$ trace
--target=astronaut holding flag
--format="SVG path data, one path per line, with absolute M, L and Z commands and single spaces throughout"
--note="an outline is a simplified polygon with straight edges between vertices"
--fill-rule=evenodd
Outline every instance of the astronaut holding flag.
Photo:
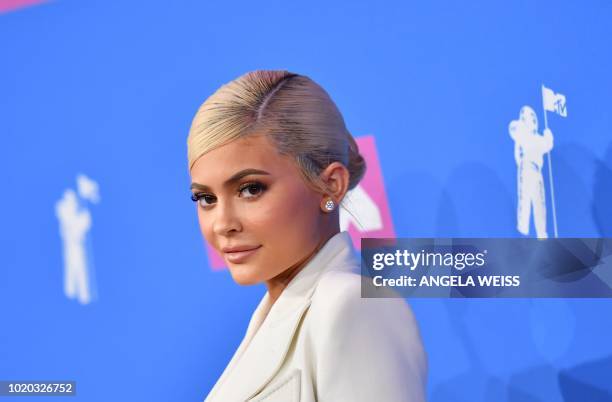
M 63 244 L 64 266 L 64 294 L 70 299 L 76 299 L 83 305 L 90 303 L 96 295 L 96 291 L 94 279 L 93 261 L 90 250 L 86 247 L 90 236 L 89 232 L 92 226 L 92 218 L 89 210 L 81 201 L 89 201 L 97 204 L 100 200 L 98 183 L 83 174 L 78 174 L 77 179 L 77 191 L 71 188 L 65 190 L 61 199 L 56 202 L 55 207 L 56 215 L 59 221 L 59 231 Z
M 551 191 L 555 237 L 557 237 L 556 213 L 555 208 L 550 152 L 553 147 L 553 135 L 547 124 L 546 111 L 553 111 L 564 117 L 568 116 L 565 104 L 565 96 L 556 93 L 542 85 L 545 127 L 541 136 L 538 132 L 538 121 L 535 111 L 529 106 L 523 106 L 520 111 L 518 120 L 513 120 L 509 126 L 509 133 L 515 144 L 514 155 L 517 166 L 518 201 L 517 206 L 517 230 L 524 235 L 529 235 L 529 227 L 532 205 L 536 235 L 539 239 L 546 239 L 548 235 L 546 227 L 546 201 L 544 180 L 542 174 L 543 156 L 548 153 L 549 180 Z

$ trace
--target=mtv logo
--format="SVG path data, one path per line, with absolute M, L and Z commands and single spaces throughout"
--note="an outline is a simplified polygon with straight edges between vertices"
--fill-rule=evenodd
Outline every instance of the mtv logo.
M 556 93 L 552 90 L 542 85 L 543 104 L 545 111 L 549 111 L 554 112 L 558 114 L 563 117 L 567 117 L 566 98 L 564 94 Z
M 340 230 L 347 230 L 351 236 L 355 248 L 359 250 L 361 245 L 360 238 L 365 237 L 395 237 L 394 229 L 376 148 L 374 136 L 365 136 L 356 139 L 359 149 L 365 160 L 367 167 L 366 172 L 359 185 L 347 193 L 343 202 L 344 207 L 340 209 Z M 218 271 L 226 268 L 224 260 L 209 244 L 205 242 L 210 265 L 213 270 Z M 348 209 L 349 213 L 344 208 Z
M 567 117 L 566 100 L 564 95 L 558 94 L 556 99 L 554 103 L 556 113 L 563 117 Z

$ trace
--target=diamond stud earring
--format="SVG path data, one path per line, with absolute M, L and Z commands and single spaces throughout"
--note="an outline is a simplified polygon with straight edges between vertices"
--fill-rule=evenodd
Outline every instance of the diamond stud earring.
M 325 210 L 331 212 L 335 208 L 335 204 L 333 200 L 329 199 L 325 204 Z

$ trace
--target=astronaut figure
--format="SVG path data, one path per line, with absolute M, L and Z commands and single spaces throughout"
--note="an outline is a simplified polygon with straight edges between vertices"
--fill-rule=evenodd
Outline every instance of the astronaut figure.
M 81 209 L 77 196 L 74 190 L 69 189 L 64 192 L 63 198 L 56 203 L 56 214 L 60 223 L 60 233 L 63 241 L 64 259 L 65 263 L 64 276 L 64 289 L 65 295 L 69 298 L 77 298 L 81 304 L 88 304 L 91 300 L 91 296 L 86 252 L 85 247 L 85 239 L 91 226 L 91 217 L 88 209 Z
M 529 235 L 530 218 L 532 205 L 537 238 L 544 239 L 548 237 L 546 229 L 546 209 L 545 188 L 542 174 L 543 156 L 553 148 L 553 134 L 547 127 L 543 132 L 543 136 L 538 133 L 538 126 L 537 117 L 533 109 L 528 106 L 523 106 L 520 111 L 519 119 L 511 122 L 509 126 L 509 134 L 515 143 L 514 155 L 517 166 L 518 198 L 517 213 L 517 230 L 524 235 Z

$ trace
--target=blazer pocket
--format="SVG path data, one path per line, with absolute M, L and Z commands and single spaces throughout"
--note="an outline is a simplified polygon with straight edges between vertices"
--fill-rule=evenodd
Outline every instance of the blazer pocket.
M 300 370 L 295 370 L 286 378 L 263 389 L 259 394 L 248 400 L 248 402 L 300 402 L 301 379 Z

